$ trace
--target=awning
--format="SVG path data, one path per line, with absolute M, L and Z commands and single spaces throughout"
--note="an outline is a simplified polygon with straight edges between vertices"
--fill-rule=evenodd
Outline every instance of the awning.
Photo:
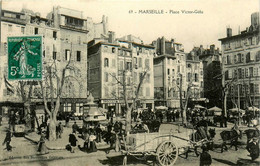
M 168 107 L 164 106 L 158 106 L 156 107 L 155 108 L 155 109 L 166 110 L 168 110 Z
M 217 112 L 222 112 L 222 109 L 219 108 L 215 106 L 207 110 Z
M 195 108 L 204 109 L 206 108 L 200 105 L 195 105 Z

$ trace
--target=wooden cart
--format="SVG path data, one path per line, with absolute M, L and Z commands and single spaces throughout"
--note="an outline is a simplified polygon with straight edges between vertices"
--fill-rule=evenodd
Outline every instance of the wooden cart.
M 190 140 L 191 136 L 194 131 L 191 129 L 187 129 L 181 130 L 184 132 L 180 132 L 179 127 L 175 126 L 176 127 L 173 126 L 170 130 L 168 127 L 168 131 L 163 132 L 159 130 L 159 132 L 153 133 L 145 133 L 129 134 L 125 140 L 124 143 L 124 150 L 122 150 L 123 154 L 125 155 L 125 159 L 123 160 L 126 160 L 127 155 L 131 155 L 137 158 L 138 159 L 143 159 L 147 156 L 156 156 L 156 158 L 159 164 L 163 166 L 169 166 L 174 165 L 178 157 L 178 155 L 183 154 L 187 152 L 189 148 L 194 148 L 192 147 L 197 146 L 198 142 L 193 142 Z

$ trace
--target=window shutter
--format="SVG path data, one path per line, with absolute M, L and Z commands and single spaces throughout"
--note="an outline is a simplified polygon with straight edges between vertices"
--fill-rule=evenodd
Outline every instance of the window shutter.
M 241 62 L 244 63 L 244 54 L 241 54 Z
M 234 55 L 234 63 L 238 62 L 237 61 L 237 55 Z

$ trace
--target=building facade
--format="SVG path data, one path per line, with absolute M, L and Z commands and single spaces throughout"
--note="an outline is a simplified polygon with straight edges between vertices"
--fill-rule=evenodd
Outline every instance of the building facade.
M 181 85 L 180 83 L 181 79 L 186 80 L 186 55 L 183 48 L 182 44 L 175 42 L 173 39 L 169 41 L 162 37 L 153 42 L 153 44 L 156 48 L 156 52 L 157 54 L 154 58 L 154 79 L 155 105 L 158 106 L 163 105 L 174 108 L 180 108 L 180 89 L 182 92 L 182 98 L 185 98 L 185 91 L 186 85 L 184 81 Z
M 203 71 L 201 71 L 201 76 L 203 76 L 203 80 L 201 80 L 201 88 L 203 88 L 203 91 L 201 91 L 201 97 L 203 97 L 206 99 L 208 99 L 208 103 L 206 104 L 208 108 L 216 106 L 221 108 L 222 104 L 221 99 L 222 99 L 222 95 L 221 68 L 221 54 L 219 48 L 215 49 L 215 45 L 210 45 L 210 48 L 205 48 L 204 49 L 202 45 L 199 47 L 194 47 L 190 53 L 191 55 L 199 57 L 199 60 L 202 62 L 203 66 Z
M 88 92 L 87 89 L 87 43 L 95 37 L 106 36 L 108 24 L 107 19 L 103 18 L 101 23 L 94 23 L 91 18 L 84 19 L 83 12 L 57 6 L 45 17 L 43 17 L 38 13 L 27 9 L 23 9 L 19 12 L 3 10 L 1 12 L 1 56 L 0 54 L 1 62 L 0 70 L 1 74 L 7 74 L 7 37 L 10 36 L 41 35 L 43 38 L 43 59 L 44 67 L 51 66 L 56 66 L 56 74 L 61 77 L 62 71 L 67 64 L 70 63 L 69 68 L 66 72 L 66 81 L 65 81 L 62 95 L 60 111 L 63 112 L 72 112 L 76 115 L 82 115 L 82 110 L 80 109 L 86 101 Z M 15 89 L 16 89 L 17 81 L 9 82 L 14 89 L 14 92 L 8 91 L 5 83 L 4 76 L 1 75 L 0 80 L 0 86 L 2 101 L 7 100 L 12 102 L 17 101 L 22 102 Z M 40 104 L 43 102 L 40 94 L 41 90 L 39 85 L 35 84 L 33 87 L 32 102 Z
M 133 105 L 133 98 L 135 98 L 135 93 L 142 73 L 146 72 L 145 78 L 140 89 L 139 96 L 137 102 L 137 107 L 148 108 L 153 108 L 153 69 L 152 60 L 154 51 L 154 47 L 130 41 L 120 40 L 115 40 L 113 32 L 112 31 L 110 37 L 106 40 L 101 41 L 97 39 L 89 42 L 88 53 L 88 87 L 89 91 L 93 94 L 94 98 L 98 100 L 102 107 L 107 109 L 110 111 L 116 111 L 117 114 L 125 114 L 125 108 L 124 95 L 126 95 L 129 103 Z M 123 83 L 126 87 L 126 91 L 123 90 Z
M 259 12 L 251 14 L 251 24 L 246 30 L 242 31 L 236 35 L 232 35 L 232 29 L 227 27 L 227 35 L 225 38 L 219 39 L 221 41 L 223 62 L 223 86 L 230 84 L 227 94 L 227 107 L 230 108 L 237 107 L 243 109 L 249 106 L 253 106 L 260 107 L 260 93 L 259 89 L 260 81 L 260 72 L 259 74 L 260 66 L 260 49 L 259 16 Z

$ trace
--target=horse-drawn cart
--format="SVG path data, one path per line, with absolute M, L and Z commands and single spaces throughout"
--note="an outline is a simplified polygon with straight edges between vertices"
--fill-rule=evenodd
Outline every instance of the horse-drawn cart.
M 153 133 L 145 133 L 129 134 L 124 142 L 124 150 L 121 150 L 125 156 L 125 161 L 128 154 L 135 157 L 138 159 L 144 158 L 148 156 L 155 156 L 159 164 L 163 166 L 167 165 L 169 166 L 174 164 L 180 154 L 184 154 L 191 148 L 202 145 L 204 140 L 197 142 L 193 142 L 191 138 L 193 136 L 194 130 L 184 128 L 180 131 L 180 126 L 171 125 L 171 127 L 166 127 L 165 126 L 166 130 L 162 131 L 160 126 L 159 132 Z

